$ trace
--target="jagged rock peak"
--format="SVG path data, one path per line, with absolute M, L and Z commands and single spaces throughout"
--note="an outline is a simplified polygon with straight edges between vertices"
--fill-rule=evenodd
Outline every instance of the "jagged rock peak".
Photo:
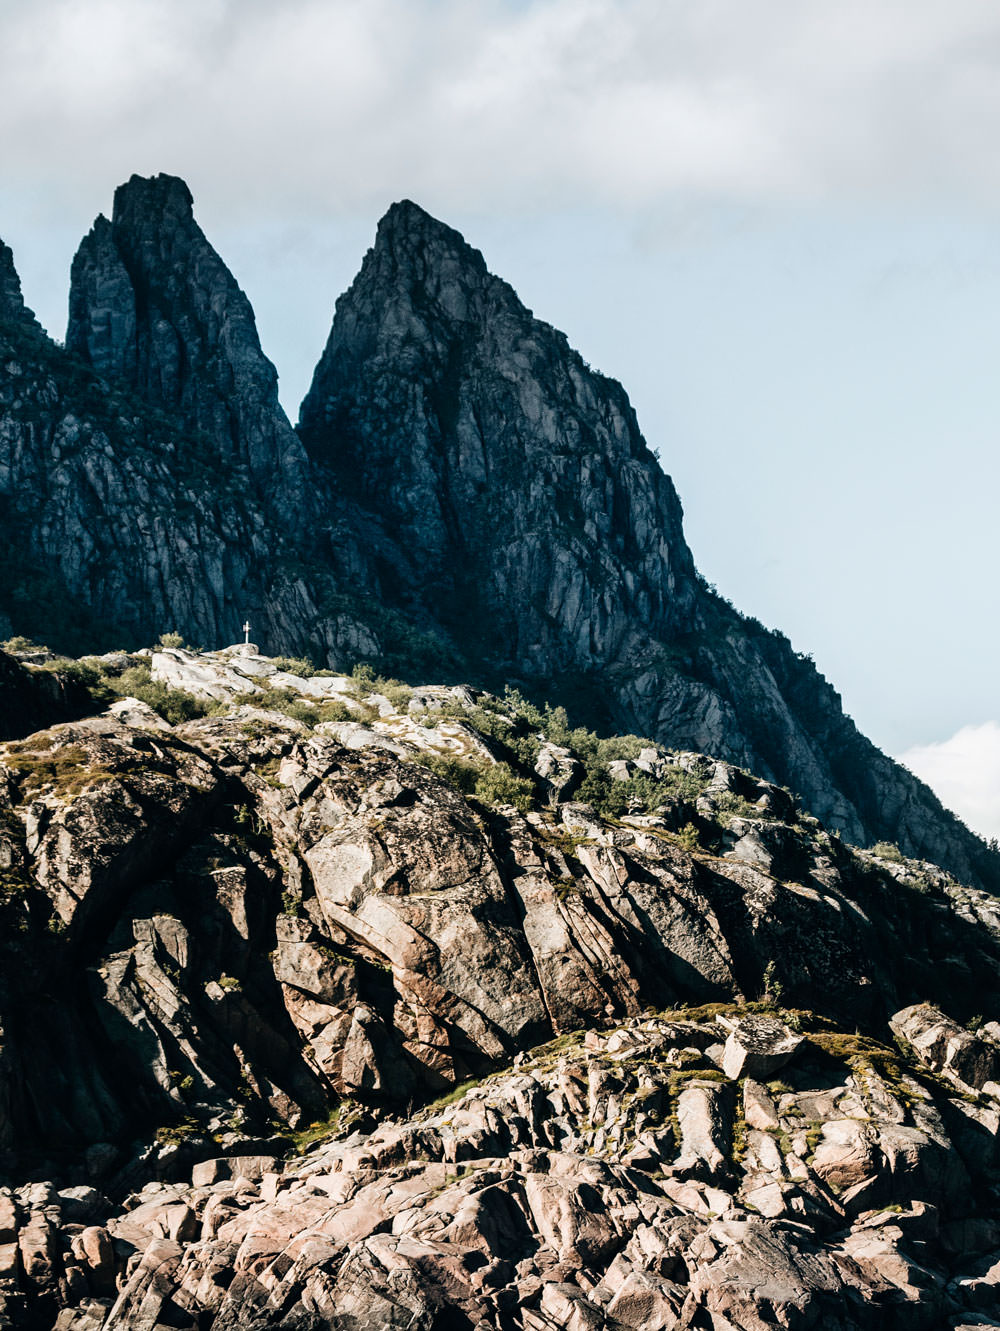
M 12 250 L 0 239 L 0 321 L 35 323 L 33 312 L 24 303 L 20 281 L 14 263 Z
M 484 256 L 466 241 L 460 232 L 437 219 L 414 202 L 405 199 L 392 205 L 379 222 L 373 251 L 377 255 L 387 252 L 398 260 L 406 260 L 416 255 L 432 264 L 436 258 L 446 254 L 461 262 L 471 271 L 483 277 L 489 276 Z
M 351 288 L 337 303 L 337 308 L 360 304 L 383 308 L 382 331 L 399 340 L 412 341 L 415 333 L 419 338 L 440 319 L 448 324 L 489 323 L 504 315 L 519 321 L 533 318 L 510 285 L 489 271 L 484 255 L 466 241 L 462 234 L 408 199 L 394 203 L 380 220 L 374 241 Z M 397 306 L 401 302 L 412 310 L 413 317 L 398 318 Z M 560 341 L 565 353 L 570 351 L 565 337 L 554 329 L 547 330 Z M 441 339 L 432 337 L 439 351 Z
M 202 437 L 222 465 L 247 464 L 258 482 L 292 514 L 308 491 L 304 481 L 304 453 L 278 402 L 276 370 L 262 351 L 250 302 L 195 220 L 191 193 L 183 179 L 163 174 L 147 178 L 135 176 L 115 191 L 112 221 L 100 216 L 74 256 L 67 347 L 109 379 L 120 381 L 172 418 L 184 432 Z
M 167 218 L 193 222 L 193 196 L 185 181 L 181 178 L 162 173 L 151 177 L 142 177 L 134 173 L 127 182 L 115 189 L 113 222 L 117 225 L 135 225 L 148 219 L 159 224 Z
M 422 605 L 466 641 L 488 640 L 493 658 L 533 675 L 591 669 L 631 634 L 631 616 L 644 624 L 689 628 L 694 573 L 674 488 L 647 448 L 623 387 L 591 370 L 558 330 L 534 318 L 509 285 L 489 272 L 480 252 L 408 200 L 389 209 L 351 289 L 338 301 L 330 336 L 301 411 L 300 434 L 311 453 L 332 475 L 336 489 L 370 507 L 396 547 L 383 558 L 405 605 Z

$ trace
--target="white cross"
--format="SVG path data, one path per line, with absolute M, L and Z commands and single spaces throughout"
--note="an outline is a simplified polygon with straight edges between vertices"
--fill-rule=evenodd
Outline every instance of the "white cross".
M 242 627 L 243 631 L 245 635 L 245 644 L 249 644 L 249 636 L 251 628 L 249 621 L 246 621 Z

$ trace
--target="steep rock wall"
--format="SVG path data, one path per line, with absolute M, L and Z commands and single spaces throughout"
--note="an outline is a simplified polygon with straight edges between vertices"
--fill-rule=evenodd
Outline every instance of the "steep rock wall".
M 977 884 L 999 886 L 998 860 L 914 778 L 872 747 L 843 714 L 837 693 L 783 638 L 742 617 L 700 580 L 684 538 L 677 493 L 643 440 L 624 389 L 590 369 L 557 331 L 536 319 L 461 237 L 408 202 L 391 208 L 352 288 L 339 300 L 330 337 L 302 411 L 300 443 L 278 405 L 274 369 L 260 348 L 249 302 L 194 220 L 189 192 L 181 180 L 133 178 L 116 192 L 112 219 L 98 219 L 74 261 L 67 350 L 49 341 L 24 306 L 9 249 L 0 253 L 0 624 L 78 650 L 136 644 L 169 629 L 208 647 L 234 640 L 246 615 L 269 650 L 310 655 L 333 666 L 379 658 L 398 674 L 415 669 L 496 684 L 509 680 L 569 707 L 575 719 L 609 730 L 633 730 L 672 745 L 712 752 L 793 788 L 826 823 L 859 844 L 887 838 Z

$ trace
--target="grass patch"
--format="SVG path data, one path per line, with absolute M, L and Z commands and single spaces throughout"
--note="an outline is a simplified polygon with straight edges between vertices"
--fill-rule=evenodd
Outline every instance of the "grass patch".
M 429 1104 L 423 1112 L 427 1115 L 431 1115 L 456 1103 L 472 1090 L 480 1085 L 480 1079 L 472 1078 L 456 1085 L 436 1100 Z
M 896 844 L 884 841 L 880 841 L 871 847 L 871 854 L 888 861 L 895 862 L 904 862 L 905 858 L 901 850 Z
M 112 779 L 113 774 L 101 765 L 89 765 L 89 757 L 85 749 L 78 745 L 64 745 L 44 753 L 33 751 L 23 744 L 11 745 L 3 759 L 4 765 L 17 774 L 20 779 L 23 794 L 27 796 L 45 790 L 51 790 L 59 797 L 70 799 L 97 785 Z
M 279 672 L 295 675 L 302 678 L 309 678 L 316 674 L 315 668 L 309 659 L 302 657 L 290 657 L 278 656 L 270 659 L 273 664 Z

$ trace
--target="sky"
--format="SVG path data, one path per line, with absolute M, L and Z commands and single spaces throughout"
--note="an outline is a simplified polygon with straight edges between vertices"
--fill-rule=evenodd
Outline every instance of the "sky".
M 786 632 L 834 684 L 863 732 L 926 779 L 978 832 L 1000 836 L 1000 605 L 996 497 L 1000 489 L 1000 152 L 1000 8 L 987 0 L 840 0 L 836 5 L 764 0 L 0 0 L 0 237 L 13 247 L 26 298 L 54 337 L 64 334 L 69 264 L 79 240 L 129 174 L 175 173 L 189 181 L 199 222 L 249 294 L 293 421 L 329 329 L 335 298 L 350 282 L 388 204 L 408 196 L 464 233 L 539 317 L 561 328 L 591 364 L 625 383 L 646 436 L 680 491 L 688 539 L 702 572 L 741 609 Z

